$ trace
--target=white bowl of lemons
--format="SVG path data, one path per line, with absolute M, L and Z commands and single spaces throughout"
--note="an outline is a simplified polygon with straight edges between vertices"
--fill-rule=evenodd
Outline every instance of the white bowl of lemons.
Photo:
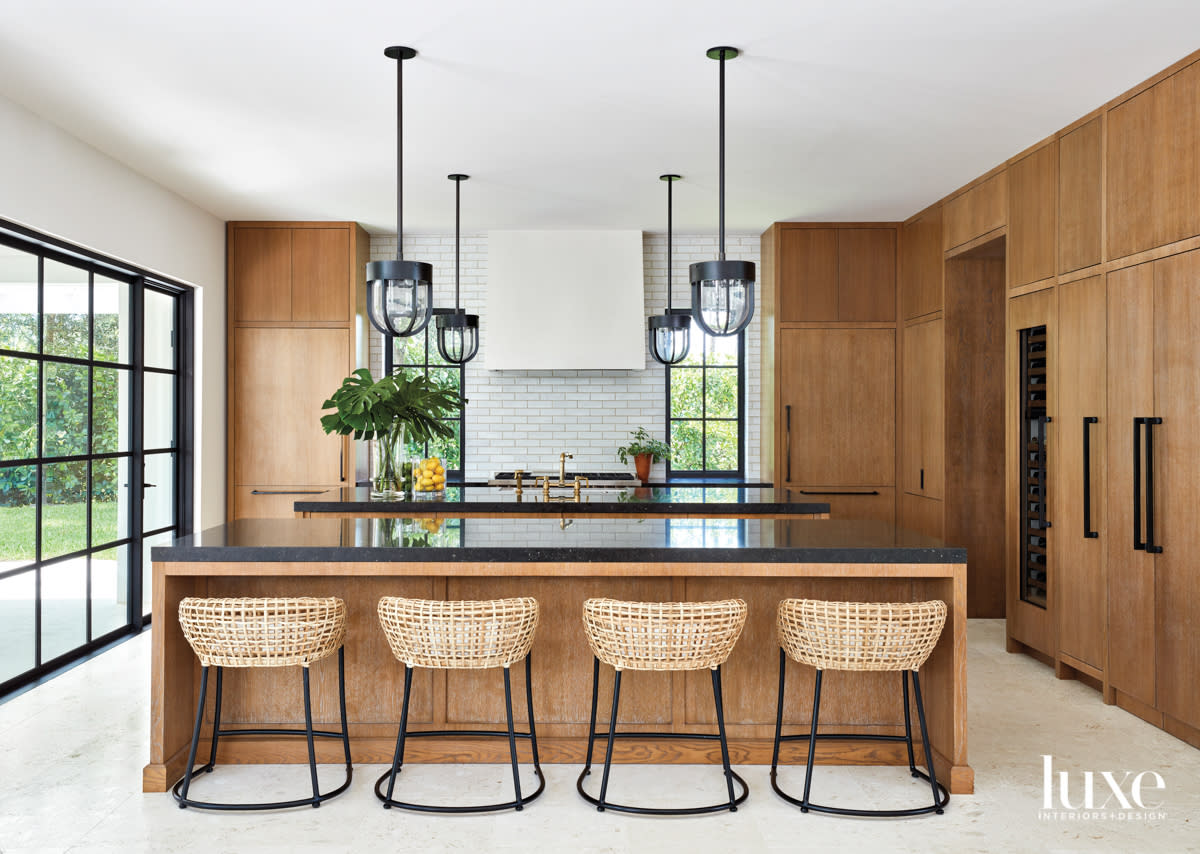
M 446 471 L 441 459 L 436 456 L 413 462 L 413 482 L 414 498 L 419 499 L 434 499 L 443 498 L 445 493 Z

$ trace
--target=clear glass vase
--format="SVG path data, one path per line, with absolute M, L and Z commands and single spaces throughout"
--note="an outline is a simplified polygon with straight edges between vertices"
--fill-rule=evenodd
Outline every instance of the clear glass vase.
M 399 425 L 388 433 L 377 436 L 374 445 L 374 453 L 372 459 L 371 498 L 395 499 L 405 497 L 411 477 L 411 463 L 407 459 L 405 451 L 405 430 L 403 425 Z

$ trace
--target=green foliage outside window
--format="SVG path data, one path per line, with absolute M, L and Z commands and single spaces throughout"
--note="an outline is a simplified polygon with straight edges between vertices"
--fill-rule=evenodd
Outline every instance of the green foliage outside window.
M 423 373 L 443 387 L 449 387 L 462 394 L 462 367 L 445 362 L 437 348 L 433 320 L 420 335 L 393 339 L 393 361 L 396 372 L 408 375 Z M 410 457 L 440 457 L 447 471 L 462 471 L 462 422 L 458 415 L 444 420 L 452 432 L 452 436 L 436 438 L 424 443 L 409 442 L 407 453 Z

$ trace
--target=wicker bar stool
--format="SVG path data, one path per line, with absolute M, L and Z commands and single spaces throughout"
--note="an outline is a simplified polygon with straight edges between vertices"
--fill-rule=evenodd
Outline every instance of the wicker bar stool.
M 346 604 L 339 598 L 187 598 L 179 604 L 179 620 L 182 631 L 201 662 L 201 682 L 195 722 L 185 775 L 171 790 L 180 808 L 193 807 L 217 810 L 267 810 L 310 805 L 314 808 L 348 789 L 353 773 L 347 727 L 343 643 L 346 627 Z M 269 803 L 225 803 L 198 801 L 188 797 L 194 774 L 214 770 L 219 738 L 250 735 L 304 735 L 307 741 L 312 797 Z M 224 669 L 278 667 L 299 665 L 302 673 L 305 720 L 305 729 L 221 729 L 221 716 Z M 309 665 L 336 652 L 338 656 L 339 696 L 341 732 L 313 730 Z M 334 790 L 321 794 L 318 785 L 314 737 L 340 738 L 343 743 L 346 768 L 345 781 Z M 209 761 L 198 770 L 194 767 L 203 720 L 209 673 L 211 666 L 217 667 L 215 705 Z
M 941 600 L 906 603 L 869 603 L 787 599 L 780 602 L 777 615 L 777 631 L 780 648 L 777 717 L 770 776 L 773 789 L 786 800 L 801 807 L 802 813 L 810 810 L 841 815 L 900 817 L 942 812 L 950 799 L 946 788 L 937 781 L 927 729 L 918 671 L 937 643 L 945 623 L 948 608 Z M 906 741 L 911 776 L 929 781 L 933 798 L 932 805 L 910 809 L 880 810 L 839 808 L 812 803 L 810 793 L 817 739 Z M 823 671 L 897 671 L 901 673 L 905 728 L 905 736 L 817 733 Z M 782 735 L 782 723 L 786 661 L 788 657 L 816 668 L 811 726 L 808 734 Z M 781 741 L 809 740 L 809 748 L 803 796 L 798 799 L 784 791 L 776 781 Z M 928 774 L 915 766 L 909 699 L 908 677 L 911 673 Z
M 724 721 L 720 666 L 726 661 L 742 631 L 747 615 L 747 604 L 741 599 L 701 602 L 630 602 L 599 598 L 584 601 L 583 620 L 587 638 L 594 655 L 591 713 L 585 766 L 576 783 L 580 795 L 599 809 L 651 815 L 693 815 L 727 810 L 734 811 L 748 796 L 747 783 L 731 769 Z M 612 803 L 607 797 L 614 742 L 617 735 L 623 738 L 648 738 L 707 739 L 720 741 L 723 768 L 729 799 L 716 804 L 681 808 L 652 808 Z M 622 670 L 663 671 L 703 670 L 710 669 L 719 733 L 617 732 Z M 615 668 L 613 698 L 608 732 L 596 732 L 600 661 Z M 584 789 L 583 780 L 590 774 L 594 742 L 599 737 L 608 739 L 599 797 L 592 796 Z M 740 794 L 735 795 L 734 781 L 740 786 Z
M 440 601 L 385 597 L 378 602 L 378 615 L 394 656 L 405 665 L 403 706 L 392 767 L 377 780 L 374 792 L 386 808 L 396 807 L 423 812 L 454 813 L 488 812 L 514 808 L 519 811 L 543 792 L 545 784 L 538 753 L 532 697 L 530 651 L 539 616 L 538 602 L 531 597 L 478 601 Z M 503 736 L 509 741 L 515 799 L 501 803 L 465 806 L 444 806 L 398 801 L 393 798 L 396 781 L 402 769 L 407 738 L 444 736 Z M 503 669 L 507 723 L 506 731 L 475 731 L 457 730 L 408 732 L 408 717 L 413 669 L 417 667 L 444 669 Z M 529 732 L 514 731 L 510 666 L 524 658 Z M 531 795 L 522 795 L 516 744 L 517 737 L 530 739 L 534 770 L 540 785 Z

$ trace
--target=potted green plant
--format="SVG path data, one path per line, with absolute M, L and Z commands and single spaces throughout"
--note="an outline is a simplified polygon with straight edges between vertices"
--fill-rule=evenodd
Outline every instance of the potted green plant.
M 636 431 L 631 433 L 632 441 L 627 445 L 617 449 L 617 455 L 622 464 L 628 464 L 628 457 L 633 457 L 637 476 L 643 483 L 648 479 L 652 463 L 671 458 L 671 450 L 668 444 L 651 436 L 644 428 L 639 427 Z
M 407 489 L 405 470 L 412 465 L 405 460 L 406 441 L 422 443 L 438 438 L 450 438 L 453 434 L 452 427 L 442 419 L 458 411 L 467 401 L 453 387 L 441 385 L 423 374 L 409 376 L 394 374 L 375 380 L 368 369 L 362 368 L 353 372 L 323 404 L 321 409 L 334 411 L 321 417 L 323 431 L 377 442 L 376 462 L 372 474 L 372 497 L 390 497 Z

